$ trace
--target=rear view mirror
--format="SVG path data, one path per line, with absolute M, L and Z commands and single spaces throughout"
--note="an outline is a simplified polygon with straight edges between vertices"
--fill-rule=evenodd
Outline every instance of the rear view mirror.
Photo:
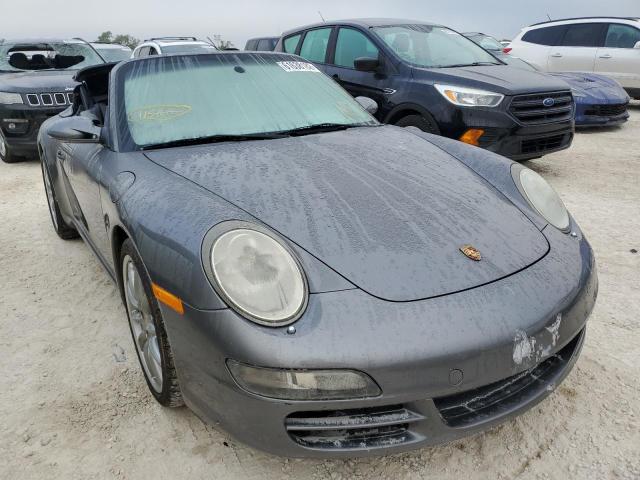
M 373 115 L 377 112 L 378 108 L 378 104 L 372 99 L 368 97 L 360 96 L 355 98 L 356 101 L 368 112 Z
M 377 71 L 380 66 L 380 62 L 378 58 L 365 57 L 361 57 L 354 60 L 354 66 L 357 71 L 366 72 L 373 72 Z

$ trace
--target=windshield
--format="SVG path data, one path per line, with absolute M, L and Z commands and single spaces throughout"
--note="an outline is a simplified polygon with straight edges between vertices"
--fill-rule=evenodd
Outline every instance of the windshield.
M 212 53 L 216 51 L 214 46 L 207 44 L 192 43 L 188 44 L 170 45 L 162 46 L 162 54 L 178 54 L 201 53 Z
M 126 47 L 113 47 L 93 46 L 104 59 L 108 63 L 114 62 L 118 62 L 126 60 L 130 58 L 132 51 Z
M 373 31 L 402 59 L 419 67 L 434 68 L 441 68 L 493 64 L 500 64 L 496 58 L 465 37 L 445 27 L 425 25 L 398 25 L 394 26 L 375 27 Z
M 480 35 L 469 35 L 468 39 L 469 38 L 476 43 L 486 50 L 493 51 L 503 51 L 504 46 L 491 36 L 478 34 Z
M 0 71 L 62 70 L 78 70 L 92 65 L 105 63 L 91 46 L 84 43 L 72 41 L 56 43 L 0 43 Z
M 212 137 L 289 133 L 293 130 L 316 126 L 343 126 L 378 125 L 377 121 L 368 113 L 344 90 L 310 63 L 302 62 L 296 56 L 252 53 L 156 57 L 124 64 L 118 72 L 116 100 L 122 121 L 118 123 L 120 150 L 125 151 L 190 139 L 206 139 Z

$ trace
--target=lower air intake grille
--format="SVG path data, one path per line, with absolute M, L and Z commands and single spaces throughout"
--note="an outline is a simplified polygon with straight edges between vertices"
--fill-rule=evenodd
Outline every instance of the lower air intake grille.
M 628 104 L 618 104 L 616 105 L 595 105 L 590 107 L 585 111 L 585 115 L 590 116 L 595 116 L 608 117 L 621 115 L 627 112 Z
M 529 154 L 542 153 L 560 148 L 568 141 L 567 134 L 563 134 L 561 135 L 525 140 L 521 144 L 521 154 Z
M 434 399 L 435 404 L 446 424 L 451 427 L 464 427 L 494 418 L 502 413 L 526 402 L 530 399 L 549 387 L 560 371 L 564 369 L 578 348 L 585 332 L 581 333 L 559 352 L 531 369 L 504 380 L 469 391 L 445 397 Z
M 409 430 L 410 424 L 424 420 L 422 416 L 399 405 L 393 406 L 333 411 L 299 412 L 291 415 L 286 419 L 285 427 L 290 436 L 299 444 L 308 448 L 330 450 L 383 448 L 410 442 L 415 438 Z

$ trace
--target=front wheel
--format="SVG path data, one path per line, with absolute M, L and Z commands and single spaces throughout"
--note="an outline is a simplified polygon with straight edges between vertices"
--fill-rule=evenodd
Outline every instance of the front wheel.
M 437 135 L 440 135 L 440 130 L 436 121 L 430 115 L 426 114 L 421 115 L 417 114 L 405 116 L 396 122 L 395 125 L 401 127 L 407 127 L 411 126 L 416 127 L 425 132 Z
M 135 249 L 131 240 L 127 239 L 123 244 L 120 257 L 122 287 L 124 291 L 124 301 L 128 316 L 130 328 L 139 361 L 143 371 L 149 389 L 157 401 L 165 407 L 179 407 L 184 404 L 174 364 L 173 354 L 169 342 L 160 310 L 156 300 L 152 293 L 151 283 L 140 257 Z
M 0 132 L 0 159 L 5 163 L 17 163 L 20 159 L 15 156 L 11 151 L 1 131 Z
M 54 229 L 59 237 L 64 240 L 76 239 L 79 236 L 77 231 L 66 223 L 61 214 L 54 187 L 53 186 L 50 175 L 46 166 L 44 158 L 41 159 L 41 164 L 43 179 L 50 215 Z

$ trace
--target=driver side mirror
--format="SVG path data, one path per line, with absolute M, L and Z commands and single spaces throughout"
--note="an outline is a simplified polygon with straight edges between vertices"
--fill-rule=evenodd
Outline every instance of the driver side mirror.
M 95 125 L 94 121 L 87 117 L 75 116 L 77 117 L 62 118 L 57 121 L 48 131 L 49 136 L 60 141 L 70 143 L 100 143 L 102 130 L 100 126 Z
M 634 45 L 634 49 L 640 49 L 640 41 L 639 41 Z
M 375 72 L 379 69 L 380 65 L 380 61 L 376 58 L 366 57 L 359 57 L 361 58 L 356 58 L 354 62 L 354 66 L 357 71 L 366 72 Z

